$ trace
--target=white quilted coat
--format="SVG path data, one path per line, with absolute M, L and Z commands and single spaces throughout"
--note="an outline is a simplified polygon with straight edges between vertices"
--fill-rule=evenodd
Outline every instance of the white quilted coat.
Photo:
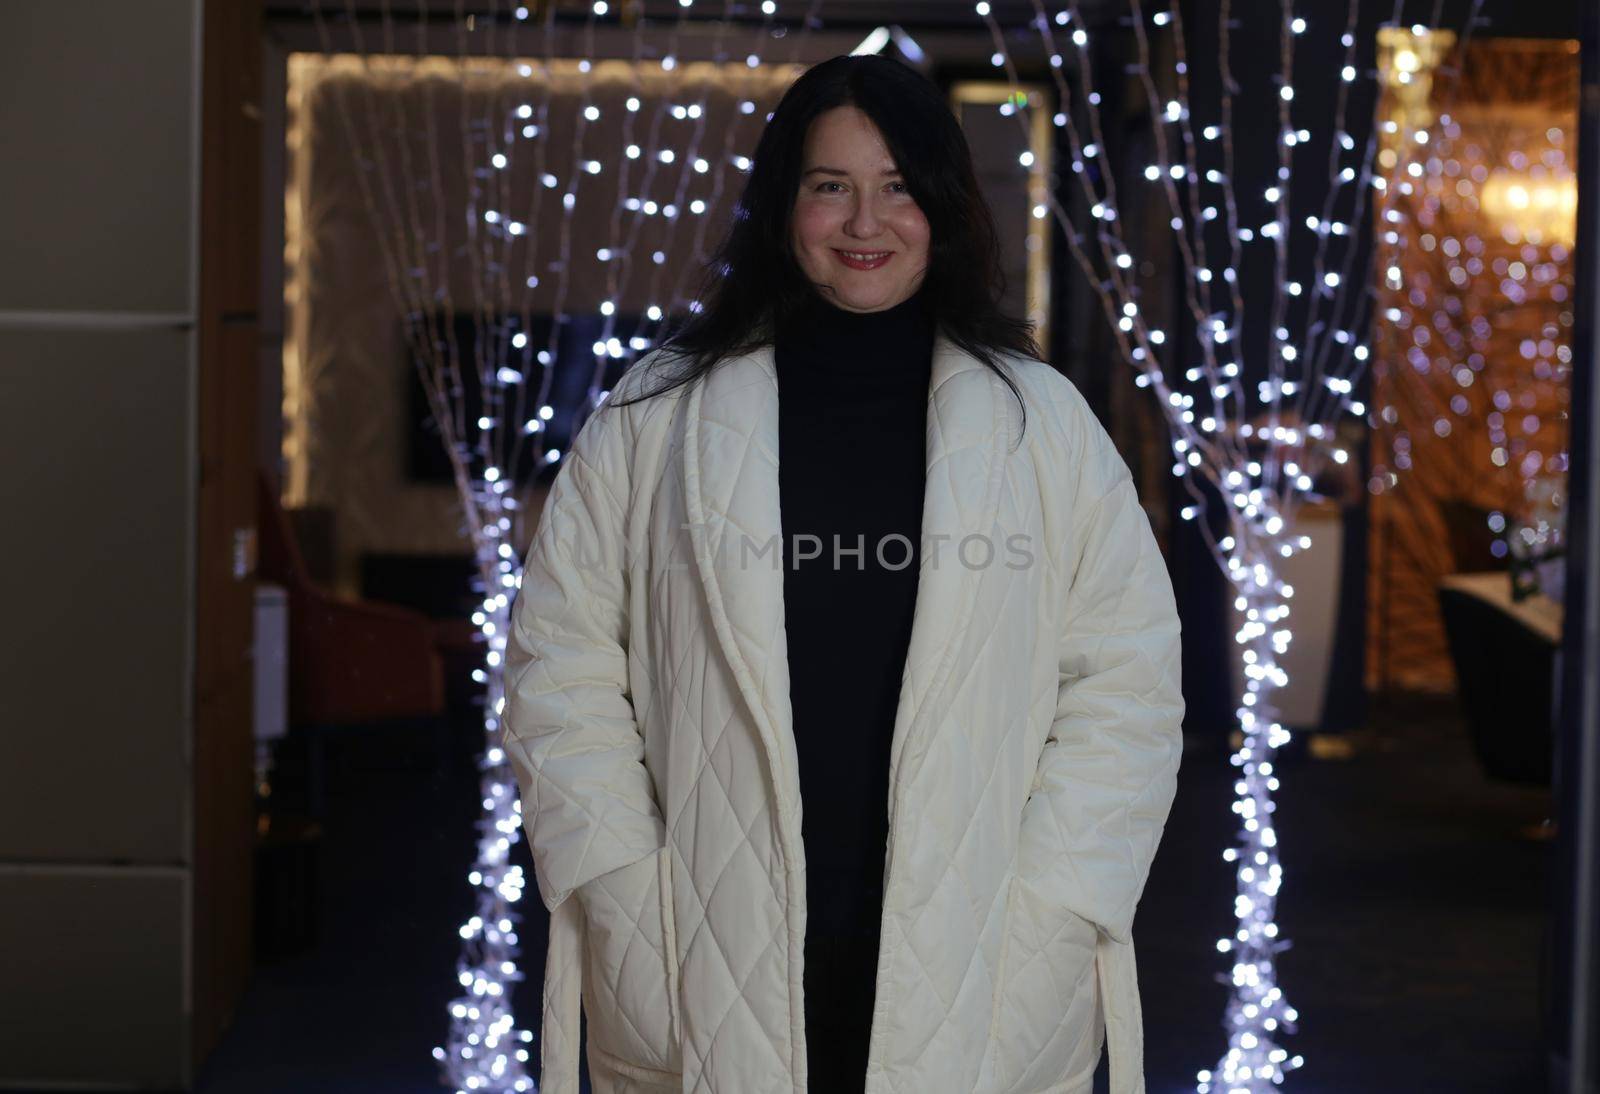
M 551 914 L 541 1051 L 545 1094 L 577 1094 L 580 999 L 595 1094 L 802 1094 L 807 1091 L 802 969 L 807 901 L 779 558 L 778 395 L 771 345 L 722 361 L 696 384 L 629 406 L 603 408 L 583 426 L 555 480 L 528 556 L 507 649 L 503 740 L 517 775 L 538 888 Z M 1011 390 L 938 331 L 927 412 L 923 561 L 893 737 L 882 927 L 866 1094 L 1062 1094 L 1087 1090 L 1104 1044 L 1116 1094 L 1142 1091 L 1142 1029 L 1130 926 L 1173 797 L 1180 750 L 1179 625 L 1168 575 L 1126 468 L 1076 388 L 1043 362 L 1006 358 L 1028 405 L 1025 436 Z M 616 393 L 637 391 L 651 357 L 625 374 Z

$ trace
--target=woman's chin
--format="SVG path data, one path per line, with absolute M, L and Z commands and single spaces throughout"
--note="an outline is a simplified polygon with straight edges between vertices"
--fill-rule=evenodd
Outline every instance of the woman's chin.
M 877 285 L 859 286 L 835 283 L 831 292 L 824 294 L 825 298 L 845 309 L 861 312 L 883 310 L 906 297 L 909 293 L 901 293 L 898 288 L 887 288 Z

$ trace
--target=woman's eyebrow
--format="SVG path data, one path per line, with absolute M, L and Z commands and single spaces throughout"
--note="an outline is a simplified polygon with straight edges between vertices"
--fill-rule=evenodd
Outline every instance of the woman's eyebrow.
M 821 173 L 835 175 L 846 176 L 850 173 L 843 169 L 825 166 L 815 166 L 803 172 L 802 177 L 817 173 Z M 880 174 L 886 177 L 901 175 L 900 169 L 892 167 L 880 170 Z

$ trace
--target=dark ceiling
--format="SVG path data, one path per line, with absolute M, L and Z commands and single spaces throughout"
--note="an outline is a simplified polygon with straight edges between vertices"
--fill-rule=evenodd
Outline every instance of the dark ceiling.
M 816 10 L 825 27 L 855 27 L 894 23 L 908 28 L 917 26 L 952 27 L 981 25 L 972 0 L 821 0 Z M 270 16 L 310 16 L 317 8 L 329 20 L 342 19 L 347 10 L 379 19 L 386 13 L 399 22 L 415 20 L 419 11 L 425 11 L 429 20 L 454 21 L 459 14 L 507 19 L 516 4 L 479 0 L 266 0 L 265 7 Z M 653 21 L 676 21 L 683 13 L 694 19 L 720 18 L 730 12 L 740 20 L 759 21 L 762 17 L 758 1 L 699 0 L 686 14 L 676 0 L 644 0 L 644 17 Z M 994 16 L 1004 25 L 1024 25 L 1034 16 L 1034 0 L 990 0 Z M 1128 0 L 1079 0 L 1078 7 L 1086 21 L 1098 22 L 1126 11 Z M 775 22 L 795 22 L 812 7 L 812 0 L 779 0 Z M 590 0 L 562 0 L 557 9 L 562 19 L 582 19 L 590 7 Z M 612 0 L 613 11 L 603 21 L 614 22 L 623 0 Z M 1063 6 L 1058 0 L 1051 0 L 1043 6 L 1053 12 Z
M 845 32 L 896 23 L 907 29 L 965 30 L 982 28 L 972 0 L 779 0 L 775 22 L 793 25 L 815 4 L 823 30 Z M 1480 16 L 1476 33 L 1496 37 L 1578 37 L 1579 3 L 1573 0 L 1401 0 L 1402 20 L 1430 18 L 1437 5 L 1439 26 L 1457 27 L 1476 3 Z M 266 15 L 277 25 L 311 19 L 317 11 L 329 23 L 343 23 L 349 10 L 365 21 L 381 22 L 386 16 L 398 25 L 414 24 L 420 11 L 430 24 L 453 24 L 459 13 L 511 23 L 515 4 L 502 0 L 265 0 Z M 730 15 L 741 21 L 761 21 L 760 0 L 697 0 L 691 9 L 682 9 L 677 0 L 643 0 L 644 17 L 652 22 L 707 21 Z M 1088 24 L 1099 26 L 1125 19 L 1131 0 L 1078 0 L 1077 7 Z M 988 0 L 1001 26 L 1024 29 L 1036 11 L 1034 0 Z M 1351 0 L 1294 0 L 1298 14 L 1343 21 Z M 1235 18 L 1241 21 L 1260 19 L 1276 21 L 1281 10 L 1279 0 L 1234 0 Z M 560 23 L 584 23 L 592 0 L 557 0 Z M 602 26 L 616 27 L 616 14 L 627 0 L 612 0 L 613 11 L 600 21 Z M 1357 0 L 1360 4 L 1392 11 L 1393 0 Z M 1066 5 L 1060 0 L 1039 0 L 1052 15 Z M 1186 11 L 1218 0 L 1180 0 Z M 1147 14 L 1161 9 L 1163 0 L 1144 0 Z M 535 17 L 521 26 L 528 30 L 537 25 L 539 6 L 530 2 Z

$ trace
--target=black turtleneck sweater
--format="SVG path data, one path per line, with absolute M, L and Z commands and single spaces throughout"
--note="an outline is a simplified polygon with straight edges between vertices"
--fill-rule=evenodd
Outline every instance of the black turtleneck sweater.
M 804 984 L 810 1088 L 832 1094 L 863 1089 L 881 921 L 891 739 L 916 598 L 925 471 L 925 431 L 935 322 L 921 291 L 905 301 L 876 312 L 849 312 L 813 294 L 803 315 L 779 327 L 774 341 L 780 395 L 779 468 L 786 632 L 807 868 L 808 917 Z

